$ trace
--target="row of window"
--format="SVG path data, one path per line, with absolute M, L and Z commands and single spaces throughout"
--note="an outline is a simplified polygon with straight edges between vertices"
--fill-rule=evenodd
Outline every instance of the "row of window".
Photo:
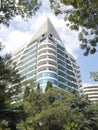
M 57 57 L 62 60 L 65 61 L 65 57 L 60 55 L 61 54 L 57 54 Z
M 32 63 L 33 63 L 33 64 L 37 62 L 37 59 L 35 59 L 35 55 L 36 56 L 35 54 L 33 58 L 33 56 L 29 57 L 26 59 L 22 61 L 22 59 L 20 62 L 18 66 L 19 66 L 19 68 L 23 67 L 26 68 L 23 66 L 29 66 L 26 64 Z
M 61 54 L 61 55 L 65 56 L 65 53 L 61 50 L 57 49 L 57 53 Z
M 27 73 L 36 69 L 36 66 L 34 65 L 30 67 L 21 72 L 21 75 L 23 75 Z
M 36 75 L 35 71 L 30 73 L 23 75 L 25 76 L 20 76 L 24 79 L 22 80 L 27 79 L 31 77 L 35 77 Z
M 53 84 L 58 85 L 58 82 L 55 80 L 49 79 L 45 79 L 43 80 L 39 80 L 38 83 L 41 84 L 47 84 L 48 81 L 52 83 Z
M 35 50 L 33 51 L 32 51 L 29 53 L 26 54 L 26 56 L 24 52 L 24 57 L 23 55 L 22 60 L 28 57 L 29 56 L 36 54 L 38 52 Z
M 73 76 L 68 74 L 64 72 L 59 70 L 58 72 L 58 76 L 59 75 L 71 81 L 76 82 L 75 76 L 74 78 Z
M 58 44 L 57 45 L 57 49 L 58 47 L 61 51 L 65 51 L 65 48 L 61 46 Z
M 30 46 L 36 47 L 37 46 L 37 42 L 33 43 L 35 42 L 30 42 L 32 43 L 29 43 L 27 47 L 30 48 Z
M 71 81 L 76 82 L 76 79 L 69 76 L 67 76 L 67 79 Z
M 58 65 L 58 70 L 62 70 L 60 71 L 65 72 L 61 74 L 61 73 L 62 72 L 58 71 L 60 75 L 65 76 L 64 74 L 66 71 L 66 73 L 70 75 L 75 76 L 74 71 L 73 73 L 71 68 L 70 70 L 66 68 L 65 70 L 65 67 L 64 67 L 60 65 Z
M 31 47 L 31 48 L 25 50 L 24 55 L 25 56 L 26 54 L 26 56 L 30 54 L 32 52 L 33 53 L 37 51 L 37 47 L 33 48 L 35 47 Z
M 23 66 L 22 66 L 18 69 L 20 69 L 20 71 L 27 69 L 29 66 L 33 65 L 34 67 L 36 64 L 36 59 L 35 61 L 31 62 L 33 61 L 28 62 Z
M 65 67 L 64 67 L 60 65 L 58 65 L 58 69 L 64 71 L 65 73 Z
M 71 66 L 71 62 L 67 59 L 66 58 L 66 63 L 70 64 Z
M 61 77 L 57 78 L 60 79 L 58 80 L 64 83 L 67 83 L 66 79 L 65 79 Z
M 58 59 L 58 63 L 64 66 L 65 66 L 65 62 L 60 60 L 61 59 Z
M 69 65 L 66 64 L 66 68 L 71 69 L 69 70 L 73 70 L 73 68 Z
M 59 83 L 59 87 L 67 91 L 68 91 L 68 87 L 63 84 Z
M 67 70 L 67 73 L 70 75 L 75 76 L 75 75 L 71 70 Z
M 52 77 L 57 79 L 57 75 L 51 72 L 43 72 L 45 73 L 40 73 L 38 76 L 38 78 L 45 77 Z
M 36 59 L 36 54 L 32 54 L 33 55 L 29 55 L 31 56 L 26 58 L 27 59 L 21 59 L 21 63 L 20 61 L 19 66 L 21 66 L 29 62 L 30 61 L 31 62 L 32 60 L 33 64 L 36 60 L 35 57 Z
M 68 82 L 68 85 L 75 88 L 77 88 L 79 87 L 75 84 L 70 82 Z
M 67 80 L 61 77 L 57 78 L 59 79 L 59 81 L 67 84 L 72 87 L 78 88 L 77 87 L 77 85 L 73 84 L 75 83 L 69 82 L 70 81 L 73 81 L 76 83 L 76 80 L 74 79 L 70 79 L 70 80 L 67 78 L 69 80 L 69 81 L 67 81 Z M 70 78 L 71 78 L 71 77 L 70 76 Z

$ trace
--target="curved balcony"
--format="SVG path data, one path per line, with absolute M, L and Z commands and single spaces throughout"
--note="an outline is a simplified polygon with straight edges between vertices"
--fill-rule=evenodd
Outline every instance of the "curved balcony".
M 38 50 L 47 49 L 45 48 L 50 48 L 56 50 L 56 46 L 52 45 L 54 44 L 50 44 L 46 43 L 48 44 L 43 44 L 38 47 Z
M 55 55 L 56 55 L 56 50 L 49 48 L 45 48 L 43 49 L 38 51 L 38 56 L 44 53 L 51 53 Z
M 56 61 L 57 61 L 56 55 L 50 54 L 45 55 L 47 54 L 45 54 L 41 54 L 43 55 L 38 56 L 37 60 L 38 62 L 42 60 L 46 60 L 45 59 L 47 60 L 50 59 Z
M 39 67 L 46 64 L 48 65 L 46 66 L 51 65 L 55 65 L 53 66 L 57 67 L 57 63 L 53 60 L 48 59 L 44 60 L 46 59 L 39 61 L 40 62 L 36 65 Z
M 57 73 L 57 68 L 55 66 L 51 65 L 52 66 L 47 66 L 47 64 L 43 66 L 41 66 L 38 68 L 37 69 L 38 73 L 46 70 L 49 70 Z
M 42 58 L 44 59 L 44 57 L 51 57 L 49 58 L 54 57 L 57 61 L 57 56 L 54 54 L 47 52 L 45 53 L 43 53 L 37 56 L 37 61 L 41 59 L 39 58 L 43 59 Z
M 42 45 L 43 48 L 43 45 L 51 45 L 55 47 L 57 46 L 53 43 L 46 41 L 42 42 L 38 45 L 39 50 Z

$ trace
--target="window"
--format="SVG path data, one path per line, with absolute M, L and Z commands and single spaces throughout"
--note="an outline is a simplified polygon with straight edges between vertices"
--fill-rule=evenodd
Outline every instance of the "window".
M 44 37 L 46 35 L 44 34 L 41 36 Z
M 38 78 L 45 77 L 52 77 L 57 79 L 57 75 L 53 73 L 49 72 L 45 72 L 40 74 L 39 73 Z
M 51 37 L 54 37 L 52 36 L 54 35 L 50 34 Z
M 61 46 L 58 44 L 57 43 L 57 48 L 58 48 L 62 51 L 66 50 L 65 49 L 65 48 Z
M 46 79 L 38 81 L 40 84 L 47 84 L 48 80 L 49 81 L 53 84 L 58 85 L 58 82 L 55 80 L 49 79 Z

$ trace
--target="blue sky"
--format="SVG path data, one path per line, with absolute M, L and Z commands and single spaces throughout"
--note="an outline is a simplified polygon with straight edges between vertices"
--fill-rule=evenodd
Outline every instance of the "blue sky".
M 6 48 L 5 50 L 6 52 L 10 52 L 12 53 L 16 50 L 21 46 L 24 44 L 28 43 L 32 37 L 34 33 L 40 26 L 44 21 L 46 17 L 46 15 L 49 17 L 52 23 L 58 32 L 68 52 L 72 54 L 76 59 L 78 64 L 80 65 L 81 77 L 82 83 L 92 84 L 96 84 L 97 82 L 92 81 L 90 78 L 90 72 L 98 70 L 98 63 L 97 59 L 98 55 L 98 51 L 96 54 L 88 56 L 87 57 L 83 56 L 83 52 L 84 51 L 80 50 L 79 45 L 78 36 L 78 32 L 72 31 L 66 26 L 65 22 L 61 16 L 55 16 L 53 12 L 54 11 L 50 9 L 48 0 L 44 0 L 46 1 L 43 1 L 43 5 L 42 6 L 36 14 L 35 16 L 34 16 L 26 22 L 25 20 L 22 20 L 20 16 L 17 17 L 12 20 L 11 20 L 9 28 L 8 28 L 4 26 L 0 26 L 0 42 L 1 40 L 4 44 Z

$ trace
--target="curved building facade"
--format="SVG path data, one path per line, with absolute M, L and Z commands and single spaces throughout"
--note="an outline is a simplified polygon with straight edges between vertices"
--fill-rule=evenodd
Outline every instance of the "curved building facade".
M 90 85 L 92 84 L 84 84 L 82 88 L 80 89 L 84 92 L 83 93 L 87 95 L 89 100 L 93 102 L 98 102 L 98 84 Z
M 58 88 L 58 87 L 64 90 L 69 91 L 74 88 L 78 90 L 78 89 L 81 85 L 80 74 L 79 66 L 77 65 L 76 61 L 66 50 L 62 41 L 54 27 L 50 21 L 48 17 L 46 20 L 34 35 L 30 42 L 21 48 L 14 54 L 13 59 L 17 63 L 17 67 L 19 70 L 20 75 L 24 78 L 23 81 L 25 81 L 33 79 L 37 82 L 35 83 L 39 83 L 42 90 L 44 91 L 47 83 L 49 81 L 51 82 L 54 88 Z

